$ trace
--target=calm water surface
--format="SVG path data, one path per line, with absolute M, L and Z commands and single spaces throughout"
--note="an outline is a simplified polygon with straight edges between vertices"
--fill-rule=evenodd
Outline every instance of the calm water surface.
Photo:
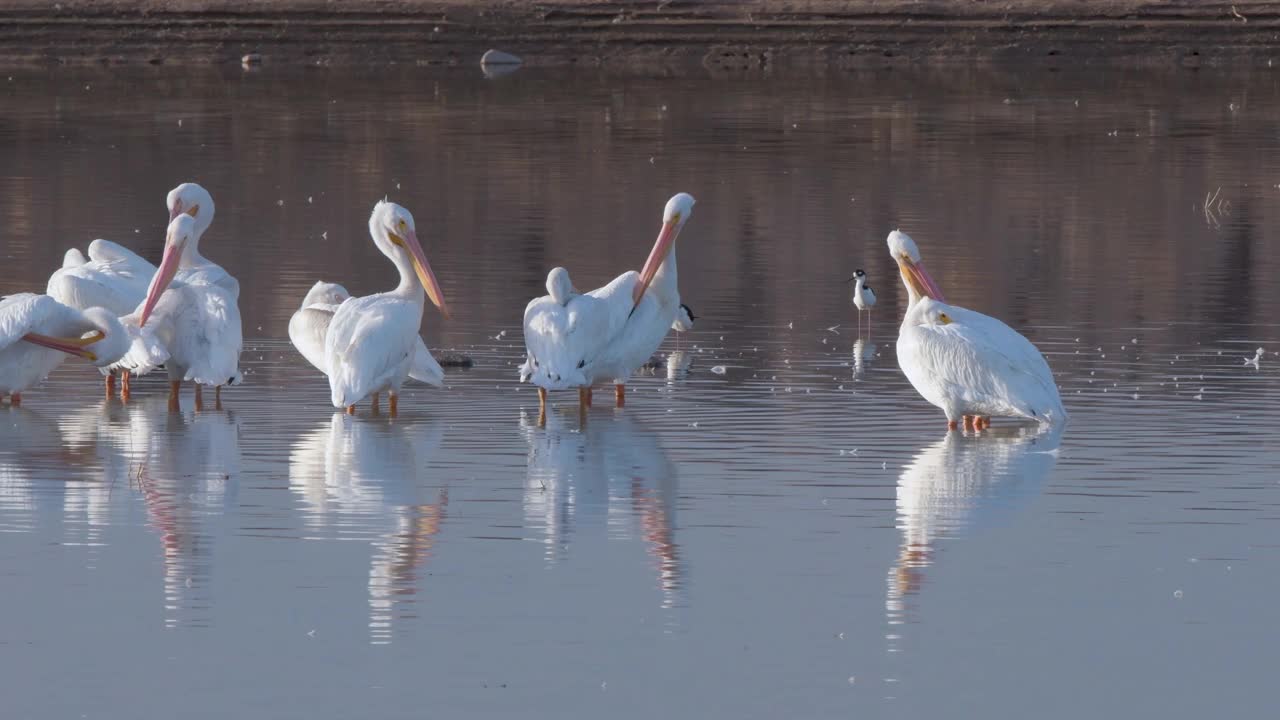
M 242 280 L 246 383 L 225 393 L 224 411 L 167 413 L 160 380 L 139 380 L 133 403 L 102 399 L 97 372 L 68 361 L 19 408 L 0 407 L 0 692 L 8 718 L 830 717 L 1188 717 L 1270 714 L 1280 653 L 1280 239 L 1280 80 L 1275 75 L 1010 73 L 958 69 L 818 77 L 643 77 L 525 71 L 491 81 L 470 70 L 268 72 L 0 73 L 0 291 L 41 290 L 65 249 L 105 236 L 159 258 L 168 188 L 195 179 L 213 191 L 219 213 L 201 248 Z M 586 288 L 643 263 L 667 196 L 683 189 L 699 199 L 679 246 L 682 295 L 701 317 L 694 332 L 666 341 L 674 366 L 636 380 L 625 411 L 599 406 L 581 420 L 567 392 L 539 428 L 535 393 L 513 383 L 523 306 L 558 263 Z M 430 347 L 470 353 L 477 367 L 449 372 L 447 390 L 408 390 L 400 418 L 334 415 L 325 381 L 287 344 L 286 321 L 315 279 L 338 280 L 359 295 L 391 287 L 394 273 L 366 236 L 368 211 L 385 194 L 409 207 L 456 315 L 448 322 L 429 310 L 422 329 Z M 1072 419 L 1062 434 L 1002 421 L 979 437 L 951 432 L 897 370 L 893 342 L 904 302 L 883 238 L 895 226 L 912 233 L 951 301 L 1004 318 L 1047 352 Z M 865 267 L 880 297 L 870 341 L 859 342 L 842 278 Z

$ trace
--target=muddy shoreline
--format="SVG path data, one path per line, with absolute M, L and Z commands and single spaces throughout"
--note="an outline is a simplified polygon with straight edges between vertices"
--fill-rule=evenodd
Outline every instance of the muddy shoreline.
M 243 55 L 257 52 L 265 63 L 296 65 L 363 64 L 471 65 L 491 47 L 516 53 L 532 65 L 660 65 L 744 69 L 783 66 L 861 67 L 919 62 L 1082 63 L 1173 66 L 1236 65 L 1270 66 L 1280 60 L 1280 2 L 1203 3 L 1190 0 L 1147 2 L 1137 0 L 1042 2 L 915 2 L 907 0 L 704 1 L 591 2 L 587 0 L 547 0 L 536 2 L 443 0 L 251 0 L 231 3 L 225 0 L 72 0 L 58 3 L 30 0 L 0 0 L 0 65 L 185 64 L 239 63 Z

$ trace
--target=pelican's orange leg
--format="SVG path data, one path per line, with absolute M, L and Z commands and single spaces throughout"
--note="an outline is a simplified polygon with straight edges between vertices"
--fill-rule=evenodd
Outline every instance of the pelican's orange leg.
M 180 411 L 179 397 L 179 393 L 181 385 L 181 381 L 170 381 L 170 392 L 168 406 L 169 411 Z
M 223 410 L 220 397 L 221 385 L 215 387 L 215 409 L 219 411 Z
M 389 414 L 393 417 L 397 416 L 398 412 L 398 394 L 394 392 L 389 392 Z
M 130 398 L 131 392 L 131 373 L 128 371 L 124 371 L 121 380 L 121 398 L 126 401 Z
M 356 407 L 354 404 L 346 407 L 346 414 L 353 416 L 356 414 Z
M 954 430 L 958 429 L 958 422 L 954 420 L 948 420 L 948 430 Z
M 115 371 L 110 371 L 105 379 L 105 395 L 107 399 L 111 399 L 115 393 Z
M 21 394 L 15 392 L 10 394 L 10 406 L 15 407 L 20 406 L 22 401 L 21 398 Z
M 979 416 L 977 420 L 979 424 L 979 429 L 986 429 L 990 428 L 991 424 L 990 417 L 984 416 Z
M 380 414 L 380 401 L 378 393 L 373 393 L 371 400 L 371 414 Z
M 194 396 L 195 408 L 196 411 L 203 411 L 202 386 L 198 382 L 195 386 L 195 392 Z
M 581 387 L 578 389 L 579 393 L 579 402 L 580 410 L 585 410 L 590 407 L 590 402 L 589 389 L 587 388 Z
M 963 415 L 963 429 L 967 431 L 977 430 L 977 420 L 976 416 L 968 415 Z
M 616 407 L 620 408 L 625 406 L 625 384 L 615 384 L 615 393 Z
M 593 387 L 591 386 L 586 387 L 587 407 L 591 407 L 593 403 Z

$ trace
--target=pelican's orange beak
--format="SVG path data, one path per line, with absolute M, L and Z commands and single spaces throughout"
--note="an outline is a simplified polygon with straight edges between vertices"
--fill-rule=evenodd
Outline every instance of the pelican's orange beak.
M 413 266 L 428 296 L 432 302 L 447 320 L 450 316 L 440 285 L 434 274 L 417 237 L 414 229 L 406 227 L 403 232 L 403 237 L 394 233 L 389 233 L 392 242 L 407 249 L 410 254 Z
M 900 271 L 905 282 L 920 296 L 932 298 L 941 302 L 946 302 L 943 293 L 925 269 L 923 263 L 914 261 L 908 257 L 903 257 L 898 260 Z
M 29 333 L 23 336 L 23 340 L 37 345 L 83 358 L 92 362 L 97 360 L 96 354 L 86 349 L 86 346 L 102 340 L 105 336 L 101 331 L 95 331 L 81 338 L 62 338 L 43 335 L 35 333 Z
M 640 274 L 639 280 L 633 290 L 633 310 L 640 302 L 660 267 L 671 250 L 678 235 L 680 226 L 680 220 L 679 215 L 664 223 L 653 248 Z

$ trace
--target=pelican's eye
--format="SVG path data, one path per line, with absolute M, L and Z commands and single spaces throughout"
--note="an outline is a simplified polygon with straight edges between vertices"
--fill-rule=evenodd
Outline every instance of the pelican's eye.
M 954 321 L 945 313 L 939 313 L 938 320 L 944 325 L 950 324 Z
M 200 209 L 200 206 L 197 204 L 191 207 L 186 213 L 187 214 L 194 218 L 197 216 Z

